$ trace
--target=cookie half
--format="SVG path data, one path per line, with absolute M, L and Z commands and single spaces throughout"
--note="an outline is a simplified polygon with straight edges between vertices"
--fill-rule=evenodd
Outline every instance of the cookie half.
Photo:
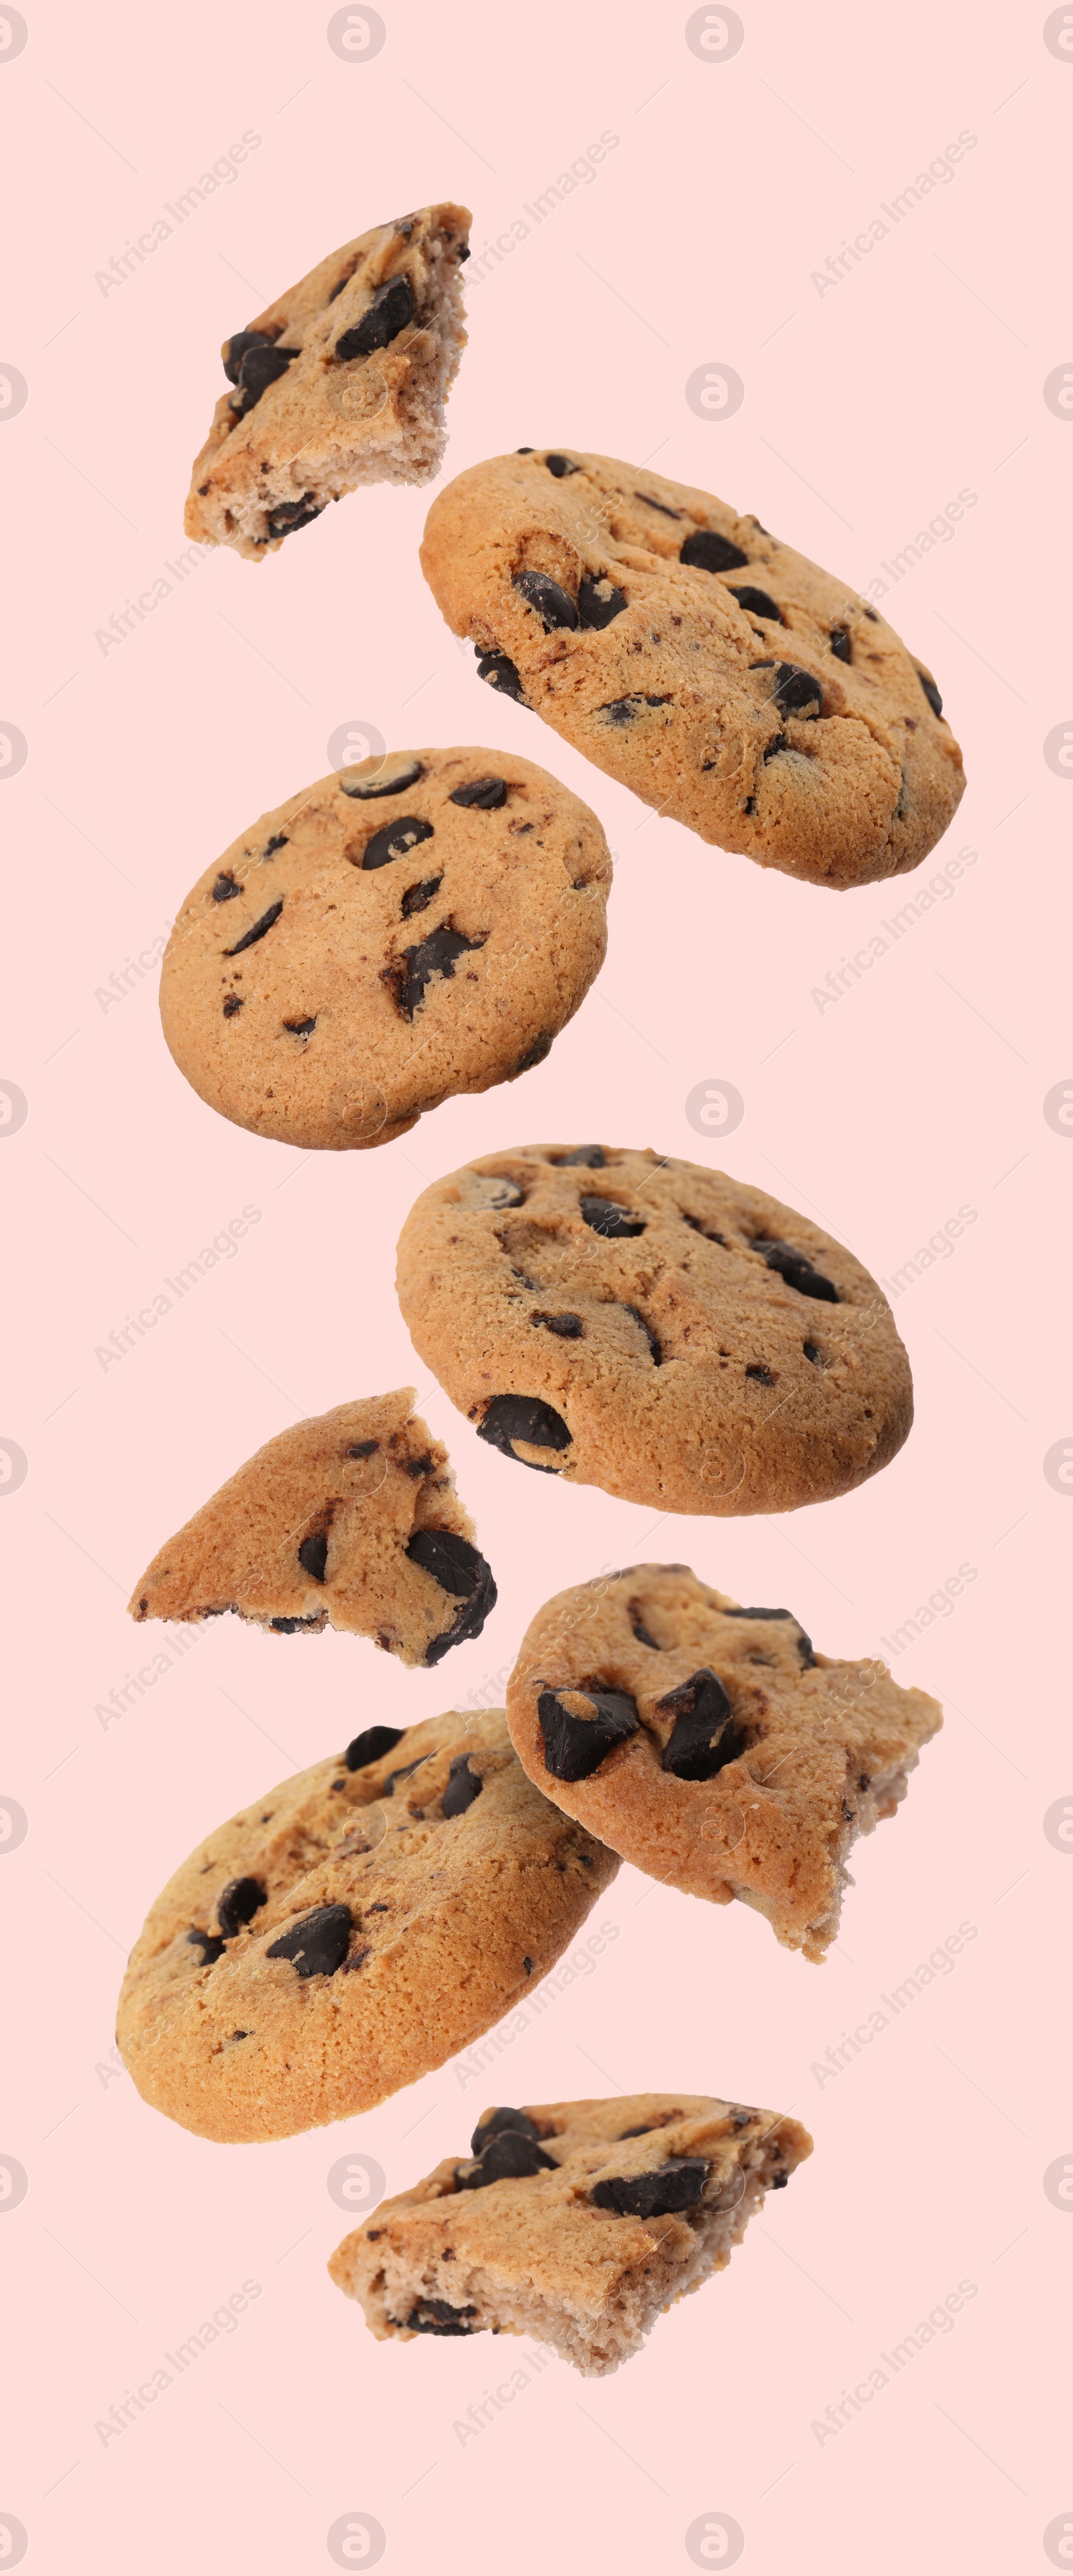
M 598 454 L 523 449 L 466 470 L 437 497 L 428 515 L 421 566 L 450 628 L 477 643 L 480 677 L 538 714 L 599 767 L 705 840 L 812 883 L 843 889 L 915 869 L 946 831 L 964 791 L 964 770 L 935 682 L 875 609 L 837 579 L 711 494 Z
M 812 2149 L 812 2139 L 796 2119 L 703 2096 L 641 2094 L 631 2097 L 488 2110 L 474 2130 L 469 2158 L 447 2158 L 411 2190 L 382 2202 L 371 2219 L 340 2243 L 327 2268 L 338 2287 L 359 2303 L 377 2339 L 492 2332 L 531 2335 L 588 2377 L 605 2376 L 636 2354 L 659 2314 L 725 2266 L 768 2190 L 780 2189 Z
M 126 2065 L 145 2101 L 197 2134 L 226 2143 L 275 2139 L 365 2111 L 477 2040 L 553 1967 L 618 1869 L 618 1860 L 531 1787 L 511 1747 L 504 1712 L 449 1712 L 405 1731 L 373 1725 L 342 1752 L 290 1778 L 225 1823 L 190 1855 L 154 1904 L 129 1962 L 118 2008 L 117 2039 Z
M 849 1492 L 891 1460 L 911 1428 L 912 1388 L 908 1361 L 883 1293 L 855 1257 L 814 1223 L 755 1188 L 691 1163 L 621 1147 L 559 1144 L 526 1147 L 484 1157 L 430 1185 L 412 1208 L 399 1240 L 397 1290 L 416 1347 L 453 1401 L 505 1457 L 664 1511 L 721 1515 L 784 1511 Z
M 229 1611 L 276 1634 L 317 1633 L 326 1626 L 368 1637 L 408 1665 L 434 1666 L 452 1646 L 479 1635 L 497 1597 L 492 1571 L 474 1543 L 474 1523 L 457 1496 L 447 1451 L 412 1410 L 414 1389 L 342 1405 L 294 1426 L 265 1444 L 156 1554 L 127 1604 L 131 1617 L 198 1622 Z
M 185 533 L 204 545 L 224 544 L 257 562 L 318 515 L 328 503 L 368 482 L 425 483 L 438 469 L 445 445 L 444 406 L 465 342 L 459 270 L 468 253 L 469 211 L 446 202 L 375 227 L 332 253 L 222 346 L 228 388 L 218 399 L 207 441 L 195 460 L 184 518 Z
M 847 1856 L 855 1839 L 895 1813 L 922 1747 L 943 1723 L 939 1704 L 920 1690 L 899 1688 L 881 1662 L 840 1660 L 818 1653 L 792 1613 L 784 1608 L 743 1607 L 702 1583 L 687 1566 L 641 1565 L 564 1591 L 546 1603 L 529 1626 L 507 1689 L 510 1734 L 528 1775 L 557 1805 L 640 1869 L 688 1893 L 723 1904 L 736 1897 L 765 1914 L 781 1943 L 818 1962 L 837 1935 Z
M 329 775 L 263 816 L 206 870 L 180 909 L 163 961 L 160 1003 L 165 1038 L 176 1063 L 202 1099 L 235 1124 L 304 1148 L 348 1149 L 390 1142 L 452 1094 L 482 1091 L 539 1063 L 586 994 L 604 959 L 611 857 L 596 815 L 554 778 L 525 760 L 476 747 L 397 752 Z

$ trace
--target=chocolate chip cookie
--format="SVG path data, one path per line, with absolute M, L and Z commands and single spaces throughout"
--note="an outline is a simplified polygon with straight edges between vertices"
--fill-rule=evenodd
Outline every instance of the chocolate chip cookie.
M 395 752 L 331 774 L 264 815 L 206 870 L 181 908 L 165 953 L 159 998 L 165 1038 L 176 1063 L 203 1100 L 242 1127 L 303 1148 L 347 1149 L 389 1143 L 452 1094 L 481 1091 L 539 1064 L 582 1000 L 604 959 L 611 860 L 602 829 L 591 810 L 547 773 L 525 760 L 477 747 Z
M 317 1633 L 326 1626 L 369 1637 L 407 1665 L 434 1666 L 452 1646 L 479 1635 L 497 1597 L 491 1569 L 474 1544 L 474 1523 L 458 1497 L 446 1450 L 412 1409 L 414 1389 L 338 1406 L 323 1416 L 306 1419 L 270 1440 L 157 1552 L 127 1604 L 131 1617 L 200 1622 L 229 1610 L 275 1634 Z
M 131 1956 L 119 2003 L 117 2037 L 125 2063 L 145 2101 L 199 2135 L 225 2142 L 267 2141 L 365 2111 L 477 2040 L 549 1972 L 619 1868 L 615 1856 L 560 1813 L 527 1780 L 509 1742 L 504 1712 L 448 1712 L 405 1731 L 373 1724 L 341 1752 L 284 1781 L 210 1835 L 174 1875 L 154 1905 Z
M 469 210 L 446 202 L 375 227 L 331 254 L 221 347 L 228 388 L 217 401 L 209 436 L 195 462 L 183 521 L 187 535 L 205 545 L 225 544 L 255 562 L 318 516 L 327 504 L 370 482 L 425 483 L 438 469 L 445 445 L 444 406 L 465 342 L 459 266 L 468 256 Z
M 382 2202 L 372 2217 L 342 2242 L 327 2267 L 338 2287 L 359 2303 L 377 2339 L 492 2332 L 531 2335 L 588 2377 L 606 2376 L 638 2351 L 659 2314 L 725 2266 L 767 2191 L 782 2188 L 813 2146 L 798 2120 L 709 2097 L 641 2093 L 634 2097 L 491 2109 L 477 2122 L 469 2158 L 448 2157 L 412 2189 Z
M 609 1145 L 525 1147 L 484 1157 L 432 1184 L 415 1203 L 399 1238 L 397 1292 L 416 1347 L 453 1401 L 505 1457 L 667 1512 L 725 1514 L 784 1511 L 849 1492 L 890 1461 L 906 1437 L 913 1417 L 910 1368 L 886 1299 L 857 1259 L 814 1223 L 755 1188 L 689 1162 Z
M 966 780 L 935 682 L 877 611 L 832 576 L 712 495 L 617 460 L 589 454 L 523 449 L 466 470 L 437 497 L 428 516 L 421 567 L 450 628 L 477 643 L 480 677 L 540 715 L 590 760 L 701 838 L 816 884 L 842 889 L 909 871 L 925 858 L 951 822 Z
M 943 1723 L 939 1704 L 918 1689 L 900 1689 L 880 1662 L 840 1660 L 816 1652 L 797 1619 L 787 1608 L 743 1607 L 703 1583 L 685 1566 L 640 1565 L 562 1592 L 541 1607 L 525 1635 L 506 1695 L 511 1736 L 529 1777 L 564 1810 L 635 1866 L 686 1892 L 724 1905 L 736 1897 L 765 1914 L 781 1943 L 818 1962 L 837 1935 L 847 1856 L 855 1839 L 895 1813 L 922 1747 Z

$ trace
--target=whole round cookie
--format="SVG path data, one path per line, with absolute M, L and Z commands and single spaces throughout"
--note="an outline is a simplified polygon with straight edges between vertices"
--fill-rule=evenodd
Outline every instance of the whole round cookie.
M 873 606 L 844 584 L 714 496 L 621 461 L 587 453 L 523 449 L 467 469 L 437 496 L 426 523 L 421 566 L 450 628 L 478 645 L 480 676 L 537 713 L 594 763 L 702 838 L 813 883 L 843 889 L 914 869 L 946 831 L 964 791 L 964 770 L 935 682 Z
M 940 1705 L 921 1690 L 899 1688 L 881 1662 L 840 1660 L 820 1654 L 789 1609 L 739 1605 L 700 1581 L 686 1565 L 639 1565 L 562 1592 L 540 1608 L 525 1635 L 506 1695 L 511 1737 L 530 1778 L 567 1813 L 642 1870 L 693 1895 L 724 1904 L 737 1897 L 766 1915 L 780 1942 L 819 1962 L 837 1933 L 849 1851 L 856 1838 L 895 1813 L 923 1745 L 943 1723 Z
M 889 1462 L 905 1439 L 912 1421 L 912 1377 L 886 1298 L 856 1258 L 813 1222 L 755 1188 L 692 1163 L 625 1148 L 559 1145 L 525 1147 L 484 1157 L 432 1184 L 415 1203 L 399 1237 L 397 1290 L 416 1348 L 459 1409 L 509 1458 L 666 1512 L 724 1515 L 784 1511 L 847 1493 Z
M 345 1750 L 284 1781 L 210 1835 L 173 1876 L 152 1908 L 130 1959 L 118 2008 L 116 2039 L 143 2099 L 185 2127 L 222 2143 L 272 2140 L 365 2111 L 473 2043 L 549 1971 L 616 1873 L 618 1859 L 531 1787 L 510 1744 L 504 1711 L 447 1713 L 404 1731 L 373 1725 Z
M 477 747 L 396 752 L 329 775 L 263 816 L 207 869 L 181 907 L 164 956 L 160 1001 L 164 1034 L 174 1060 L 202 1099 L 236 1124 L 305 1149 L 368 1147 L 392 1140 L 454 1093 L 482 1091 L 539 1063 L 582 1000 L 604 959 L 611 862 L 603 830 L 591 810 L 546 772 L 523 760 Z

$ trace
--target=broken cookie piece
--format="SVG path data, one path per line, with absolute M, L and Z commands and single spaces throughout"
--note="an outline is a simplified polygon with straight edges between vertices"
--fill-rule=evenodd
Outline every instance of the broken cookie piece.
M 670 1886 L 723 1905 L 737 1898 L 766 1915 L 779 1941 L 818 1963 L 837 1936 L 848 1853 L 856 1838 L 895 1814 L 923 1746 L 943 1723 L 939 1704 L 920 1690 L 900 1688 L 877 1661 L 844 1661 L 814 1652 L 810 1637 L 786 1607 L 741 1606 L 700 1581 L 686 1565 L 638 1565 L 565 1591 L 547 1602 L 530 1623 L 506 1692 L 511 1736 L 528 1775 L 556 1804 L 637 1867 Z
M 460 269 L 468 254 L 469 211 L 446 202 L 384 224 L 344 244 L 222 346 L 227 388 L 217 402 L 210 435 L 195 461 L 184 519 L 186 534 L 204 545 L 224 544 L 256 562 L 318 516 L 325 506 L 365 483 L 426 483 L 439 467 L 445 443 L 444 405 L 465 344 Z
M 413 1388 L 340 1406 L 298 1424 L 267 1442 L 155 1556 L 127 1604 L 132 1616 L 197 1622 L 229 1611 L 276 1634 L 314 1633 L 326 1626 L 369 1637 L 408 1665 L 434 1666 L 452 1646 L 479 1635 L 497 1597 L 491 1570 L 474 1543 L 474 1523 L 457 1496 L 447 1452 L 412 1409 Z
M 340 2244 L 327 2267 L 336 2285 L 359 2302 L 376 2339 L 491 2332 L 532 2336 L 588 2377 L 605 2376 L 636 2354 L 659 2314 L 726 2265 L 768 2190 L 780 2189 L 811 2150 L 812 2140 L 797 2120 L 708 2097 L 644 2095 L 486 2111 L 473 2133 L 470 2159 L 448 2157 L 411 2190 L 381 2203 L 374 2216 Z

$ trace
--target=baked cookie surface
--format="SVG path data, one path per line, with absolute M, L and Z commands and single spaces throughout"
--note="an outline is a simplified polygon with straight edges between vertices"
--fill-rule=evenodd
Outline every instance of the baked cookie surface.
M 834 577 L 710 494 L 617 460 L 590 454 L 523 450 L 469 468 L 438 495 L 429 513 L 421 554 L 422 569 L 449 627 L 478 645 L 480 676 L 544 718 L 588 759 L 703 839 L 813 883 L 844 889 L 916 868 L 946 831 L 965 787 L 963 765 L 934 681 L 878 613 Z
M 408 1665 L 435 1665 L 452 1646 L 479 1635 L 497 1597 L 492 1571 L 474 1544 L 474 1523 L 457 1495 L 447 1452 L 412 1409 L 413 1388 L 351 1403 L 299 1423 L 265 1443 L 157 1553 L 136 1587 L 127 1609 L 137 1621 L 153 1618 L 198 1622 L 230 1611 L 277 1634 L 315 1633 L 327 1626 L 368 1637 Z
M 451 1094 L 483 1090 L 542 1061 L 604 962 L 611 861 L 603 831 L 592 811 L 546 772 L 517 757 L 469 747 L 390 753 L 328 776 L 265 815 L 206 870 L 179 911 L 165 954 L 159 995 L 164 1036 L 177 1066 L 208 1106 L 259 1134 L 306 1148 L 348 1149 L 390 1142 Z
M 116 2039 L 143 2099 L 196 2134 L 227 2143 L 276 2139 L 366 2110 L 471 2044 L 550 1970 L 618 1869 L 616 1857 L 560 1813 L 527 1780 L 510 1744 L 503 1711 L 450 1712 L 404 1731 L 374 1725 L 346 1749 L 289 1779 L 228 1820 L 190 1855 L 155 1901 L 130 1960 L 119 2003 Z
M 473 2133 L 471 2156 L 445 2159 L 414 2189 L 387 2200 L 338 2247 L 327 2268 L 338 2287 L 358 2301 L 377 2339 L 498 2332 L 533 2336 L 588 2377 L 605 2376 L 638 2351 L 659 2314 L 726 2264 L 767 2191 L 784 2186 L 813 2143 L 798 2120 L 705 2096 L 640 2094 L 486 2111 Z
M 225 343 L 221 353 L 230 388 L 218 399 L 207 441 L 195 460 L 184 518 L 185 533 L 204 545 L 223 544 L 256 562 L 346 493 L 370 481 L 425 483 L 437 470 L 445 447 L 444 406 L 465 342 L 459 269 L 468 254 L 469 211 L 445 202 L 373 228 L 335 251 Z
M 700 1582 L 687 1566 L 641 1565 L 564 1591 L 542 1606 L 526 1633 L 506 1692 L 510 1734 L 528 1775 L 555 1802 L 637 1867 L 685 1892 L 725 1904 L 737 1897 L 766 1915 L 780 1942 L 819 1962 L 837 1934 L 848 1852 L 856 1838 L 895 1813 L 922 1747 L 943 1723 L 940 1705 L 920 1690 L 899 1688 L 883 1665 L 819 1655 L 791 1611 L 739 1605 Z
M 814 1223 L 746 1184 L 692 1163 L 612 1146 L 538 1145 L 486 1156 L 431 1184 L 411 1209 L 399 1239 L 397 1291 L 416 1348 L 453 1401 L 506 1457 L 665 1511 L 713 1514 L 779 1512 L 847 1493 L 891 1460 L 913 1419 L 910 1368 L 885 1297 L 858 1260 Z

